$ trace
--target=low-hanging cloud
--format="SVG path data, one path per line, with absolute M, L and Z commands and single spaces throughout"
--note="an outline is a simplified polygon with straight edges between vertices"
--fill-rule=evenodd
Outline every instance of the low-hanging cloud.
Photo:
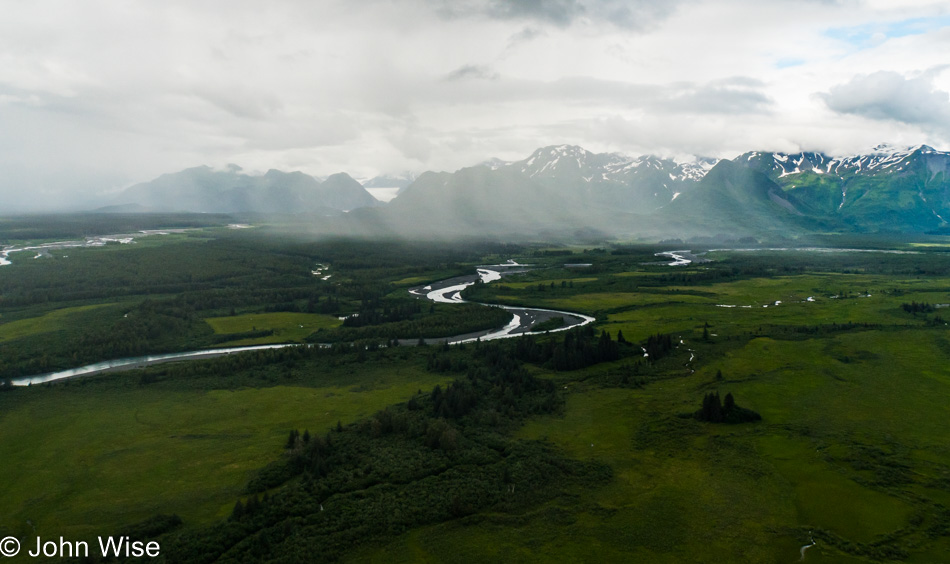
M 483 65 L 466 64 L 451 72 L 446 76 L 446 80 L 452 81 L 472 78 L 473 79 L 483 79 L 494 80 L 499 77 L 498 73 L 494 72 L 490 67 Z
M 919 126 L 926 130 L 936 129 L 950 134 L 950 93 L 934 88 L 931 72 L 916 77 L 908 78 L 896 72 L 890 71 L 879 71 L 871 74 L 854 76 L 849 82 L 832 87 L 829 92 L 817 94 L 831 110 L 839 113 L 857 115 L 876 120 L 891 120 L 907 124 Z
M 612 24 L 625 29 L 643 29 L 668 16 L 674 12 L 681 0 L 493 0 L 489 1 L 429 0 L 438 14 L 445 18 L 485 17 L 498 20 L 526 21 L 566 28 L 580 21 Z

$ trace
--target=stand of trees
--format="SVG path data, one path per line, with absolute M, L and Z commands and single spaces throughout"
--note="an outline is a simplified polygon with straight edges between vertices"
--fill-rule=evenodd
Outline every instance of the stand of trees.
M 590 487 L 607 482 L 611 473 L 607 465 L 566 459 L 541 442 L 514 440 L 506 433 L 523 418 L 534 413 L 549 413 L 560 408 L 561 401 L 552 382 L 531 376 L 504 346 L 492 343 L 453 349 L 452 353 L 468 356 L 467 372 L 447 386 L 415 394 L 408 402 L 392 406 L 352 425 L 337 425 L 322 436 L 294 430 L 284 439 L 284 456 L 261 471 L 245 488 L 245 497 L 236 501 L 231 517 L 205 528 L 175 531 L 162 538 L 162 554 L 168 562 L 195 563 L 228 562 L 334 562 L 347 551 L 378 538 L 402 533 L 412 528 L 455 519 L 486 510 L 517 513 L 560 494 L 568 486 L 580 484 Z
M 933 304 L 923 302 L 919 303 L 914 301 L 910 303 L 902 303 L 901 306 L 905 312 L 914 314 L 919 313 L 930 313 L 934 312 L 936 308 Z
M 716 423 L 726 423 L 733 424 L 757 421 L 761 420 L 761 415 L 752 410 L 738 406 L 735 402 L 733 395 L 729 392 L 722 401 L 717 391 L 705 394 L 701 408 L 694 413 L 694 418 L 701 421 Z
M 591 324 L 563 332 L 563 337 L 551 336 L 541 341 L 530 335 L 515 339 L 512 353 L 516 359 L 543 365 L 560 371 L 575 370 L 603 362 L 618 360 L 621 356 L 618 342 L 613 340 L 606 331 L 602 331 L 598 338 Z

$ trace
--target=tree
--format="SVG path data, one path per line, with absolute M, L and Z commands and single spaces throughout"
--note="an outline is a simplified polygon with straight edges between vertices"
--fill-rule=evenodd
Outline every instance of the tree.
M 723 375 L 721 371 L 721 369 L 717 369 L 717 372 L 715 377 L 717 381 L 721 381 L 723 379 Z
M 712 423 L 722 423 L 733 424 L 757 421 L 761 420 L 761 416 L 756 412 L 752 410 L 738 406 L 735 402 L 733 395 L 729 392 L 725 397 L 724 402 L 720 401 L 719 392 L 711 392 L 704 395 L 702 407 L 694 413 L 694 417 L 699 420 Z
M 294 449 L 296 445 L 299 438 L 299 431 L 295 429 L 290 431 L 287 442 L 285 448 L 289 450 Z
M 241 519 L 245 513 L 245 508 L 240 499 L 238 499 L 232 511 L 230 518 L 231 521 L 236 521 Z

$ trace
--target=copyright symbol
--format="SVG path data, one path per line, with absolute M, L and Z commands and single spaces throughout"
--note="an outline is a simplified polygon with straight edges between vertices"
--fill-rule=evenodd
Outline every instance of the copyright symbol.
M 0 541 L 0 555 L 7 557 L 14 557 L 20 552 L 20 544 L 17 538 L 11 537 L 7 537 Z

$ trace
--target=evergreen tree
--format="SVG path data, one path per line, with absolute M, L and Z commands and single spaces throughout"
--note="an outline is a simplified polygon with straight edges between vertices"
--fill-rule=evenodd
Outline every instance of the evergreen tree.
M 290 431 L 287 442 L 285 448 L 289 450 L 295 448 L 297 441 L 299 437 L 299 431 L 295 429 Z
M 232 511 L 230 518 L 230 520 L 235 521 L 240 520 L 244 516 L 245 512 L 245 508 L 240 499 L 238 499 Z

